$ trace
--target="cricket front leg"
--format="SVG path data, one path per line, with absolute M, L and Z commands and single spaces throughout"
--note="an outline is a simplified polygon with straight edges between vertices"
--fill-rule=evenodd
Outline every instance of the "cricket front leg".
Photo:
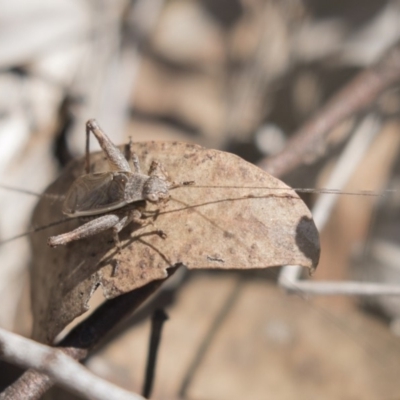
M 129 138 L 128 149 L 127 162 L 132 162 L 133 166 L 133 172 L 139 174 L 143 173 L 141 171 L 139 160 L 137 154 L 134 152 L 133 147 L 134 144 L 131 137 Z
M 163 164 L 158 161 L 154 160 L 153 160 L 150 166 L 148 173 L 149 176 L 155 176 L 166 181 L 168 181 L 169 177 L 167 172 L 164 167 Z
M 130 216 L 130 221 L 141 226 L 142 227 L 149 225 L 151 225 L 155 226 L 153 220 L 146 220 L 142 219 L 142 213 L 138 210 L 132 210 Z M 158 228 L 156 232 L 161 238 L 165 239 L 167 236 L 165 232 L 159 229 Z
M 168 182 L 168 189 L 172 189 L 184 186 L 189 186 L 194 184 L 196 182 L 192 181 L 182 181 L 178 182 L 169 180 L 169 176 L 164 167 L 160 162 L 154 160 L 151 164 L 148 174 L 150 175 L 148 176 L 156 176 Z
M 195 181 L 183 181 L 179 182 L 173 181 L 169 183 L 169 187 L 168 188 L 169 190 L 174 189 L 180 187 L 186 186 L 190 186 L 195 184 Z
M 90 221 L 84 224 L 70 232 L 65 233 L 60 235 L 49 237 L 48 242 L 48 246 L 55 247 L 59 245 L 64 245 L 70 242 L 95 235 L 106 230 L 114 227 L 121 221 L 121 217 L 117 215 L 113 214 L 109 214 L 97 218 Z

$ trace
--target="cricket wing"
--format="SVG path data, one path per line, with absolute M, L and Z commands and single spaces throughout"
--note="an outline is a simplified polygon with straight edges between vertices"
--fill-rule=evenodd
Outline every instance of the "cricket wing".
M 106 172 L 100 173 L 84 175 L 76 179 L 69 190 L 66 196 L 63 207 L 63 213 L 69 216 L 86 216 L 95 215 L 117 209 L 122 207 L 128 203 L 125 198 L 126 184 L 129 179 L 129 174 L 125 173 Z

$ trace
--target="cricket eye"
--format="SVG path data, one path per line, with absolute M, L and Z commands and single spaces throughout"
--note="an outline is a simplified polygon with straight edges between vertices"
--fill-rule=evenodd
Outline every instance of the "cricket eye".
M 147 196 L 147 200 L 148 200 L 152 202 L 157 202 L 158 200 L 158 195 L 154 193 L 149 194 Z

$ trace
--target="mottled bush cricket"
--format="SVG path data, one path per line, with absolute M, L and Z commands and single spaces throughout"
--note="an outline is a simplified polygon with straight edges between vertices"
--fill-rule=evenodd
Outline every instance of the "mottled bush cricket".
M 85 174 L 77 178 L 70 188 L 65 198 L 62 211 L 66 215 L 70 217 L 88 217 L 92 219 L 74 230 L 55 236 L 49 237 L 48 244 L 53 247 L 91 236 L 109 229 L 112 230 L 114 242 L 120 251 L 121 247 L 118 233 L 131 222 L 144 226 L 152 223 L 152 221 L 143 220 L 141 213 L 135 205 L 136 202 L 147 201 L 161 204 L 169 199 L 169 190 L 179 186 L 191 184 L 193 182 L 184 182 L 180 183 L 170 182 L 162 165 L 158 161 L 153 161 L 147 175 L 142 173 L 137 155 L 132 150 L 132 141 L 130 145 L 127 159 L 102 130 L 93 118 L 86 123 L 86 153 Z M 96 173 L 90 173 L 90 157 L 89 142 L 91 133 L 96 137 L 105 155 L 111 171 Z M 158 231 L 162 238 L 166 236 L 164 232 Z M 130 162 L 132 162 L 133 170 L 131 169 Z

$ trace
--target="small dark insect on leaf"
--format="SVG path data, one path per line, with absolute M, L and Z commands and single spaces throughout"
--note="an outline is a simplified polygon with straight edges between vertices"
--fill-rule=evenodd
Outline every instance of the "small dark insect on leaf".
M 145 285 L 154 280 L 165 278 L 169 267 L 184 264 L 189 268 L 250 269 L 293 264 L 315 269 L 319 256 L 319 237 L 310 212 L 296 193 L 282 182 L 233 154 L 207 149 L 191 144 L 175 142 L 157 142 L 131 143 L 126 146 L 114 147 L 94 122 L 89 121 L 87 136 L 92 131 L 102 145 L 103 151 L 72 162 L 46 191 L 36 207 L 33 217 L 33 226 L 45 226 L 64 218 L 66 214 L 74 217 L 59 225 L 54 225 L 32 236 L 33 259 L 32 266 L 32 289 L 35 338 L 49 342 L 72 320 L 87 310 L 87 304 L 95 289 L 100 286 L 106 298 L 112 298 Z M 53 199 L 67 194 L 64 203 Z M 51 245 L 60 245 L 56 249 L 46 246 L 48 237 Z M 90 227 L 90 222 L 101 225 L 101 229 Z M 81 217 L 92 219 L 85 223 Z M 139 170 L 151 171 L 146 175 Z M 195 182 L 191 186 L 184 182 Z

